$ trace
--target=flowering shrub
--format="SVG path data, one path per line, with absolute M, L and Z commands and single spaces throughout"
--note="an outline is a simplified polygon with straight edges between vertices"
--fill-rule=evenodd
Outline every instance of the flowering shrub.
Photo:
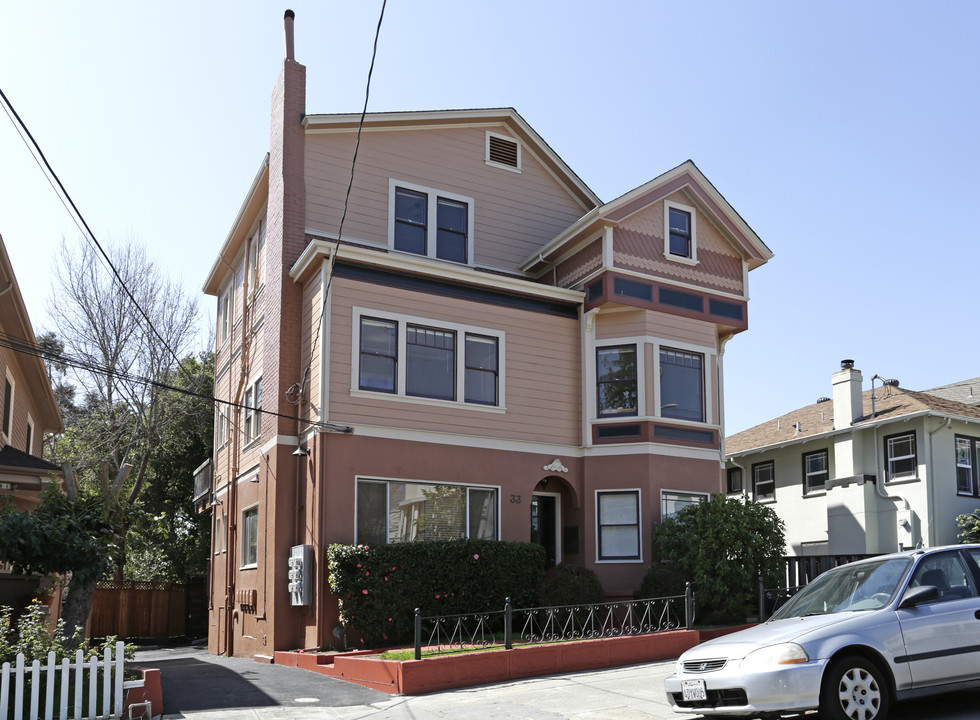
M 71 638 L 65 634 L 64 620 L 59 619 L 53 634 L 47 624 L 47 608 L 36 600 L 28 606 L 14 624 L 12 620 L 13 610 L 9 607 L 0 607 L 0 664 L 7 662 L 14 663 L 18 653 L 23 653 L 28 664 L 35 660 L 46 661 L 48 653 L 54 651 L 58 660 L 67 657 L 74 659 L 75 649 L 81 649 L 86 661 L 97 655 L 101 656 L 106 648 L 115 649 L 117 638 L 113 636 L 106 638 L 100 643 L 92 644 L 90 640 L 82 637 L 83 628 L 78 628 Z M 134 658 L 135 646 L 125 645 L 125 654 L 127 661 Z
M 331 545 L 327 552 L 330 588 L 339 600 L 341 622 L 361 635 L 366 645 L 373 647 L 393 646 L 411 640 L 414 634 L 414 612 L 416 607 L 426 616 L 503 610 L 506 597 L 511 597 L 514 607 L 531 607 L 543 575 L 544 549 L 538 544 L 480 540 L 454 540 L 371 546 Z

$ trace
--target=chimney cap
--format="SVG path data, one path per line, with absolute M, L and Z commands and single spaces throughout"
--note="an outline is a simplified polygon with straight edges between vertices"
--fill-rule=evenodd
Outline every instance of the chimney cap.
M 841 369 L 852 369 L 854 366 L 854 359 L 842 359 L 841 362 Z
M 284 19 L 287 18 L 294 19 L 295 17 L 295 12 L 290 9 L 286 9 L 284 15 Z

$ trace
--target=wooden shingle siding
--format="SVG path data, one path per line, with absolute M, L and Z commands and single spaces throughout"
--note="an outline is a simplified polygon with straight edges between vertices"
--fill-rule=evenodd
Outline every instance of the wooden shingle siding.
M 583 211 L 529 152 L 524 154 L 521 173 L 514 173 L 485 164 L 485 128 L 446 129 L 366 132 L 361 139 L 355 180 L 344 228 L 345 237 L 386 245 L 389 178 L 474 198 L 474 221 L 475 263 L 512 271 L 521 261 L 575 221 Z M 332 235 L 337 232 L 350 170 L 354 139 L 353 133 L 308 134 L 306 147 L 307 227 L 314 231 Z
M 677 316 L 643 310 L 629 310 L 620 312 L 600 312 L 596 325 L 596 336 L 598 340 L 637 336 L 655 338 L 667 343 L 673 341 L 714 349 L 717 345 L 714 325 L 708 322 L 696 321 Z
M 579 344 L 580 333 L 578 320 L 506 308 L 496 308 L 464 300 L 438 299 L 424 294 L 337 278 L 332 287 L 331 370 L 331 419 L 338 422 L 357 423 L 527 441 L 578 444 L 581 408 Z M 394 400 L 384 394 L 351 396 L 351 345 L 353 338 L 353 307 L 424 318 L 437 326 L 440 321 L 482 327 L 505 333 L 505 354 L 500 363 L 505 380 L 504 412 L 488 412 L 477 406 L 450 407 L 419 402 Z

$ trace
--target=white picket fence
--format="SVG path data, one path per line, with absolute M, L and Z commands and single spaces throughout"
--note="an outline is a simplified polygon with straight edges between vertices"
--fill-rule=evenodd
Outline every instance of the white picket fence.
M 94 657 L 85 663 L 81 650 L 77 651 L 74 664 L 67 657 L 57 661 L 54 652 L 50 652 L 44 666 L 38 659 L 26 666 L 23 654 L 18 654 L 14 666 L 5 661 L 0 670 L 0 719 L 8 718 L 12 707 L 15 720 L 95 720 L 99 718 L 121 718 L 124 708 L 124 642 L 116 642 L 115 653 L 106 647 L 103 658 Z M 42 686 L 45 694 L 41 698 Z

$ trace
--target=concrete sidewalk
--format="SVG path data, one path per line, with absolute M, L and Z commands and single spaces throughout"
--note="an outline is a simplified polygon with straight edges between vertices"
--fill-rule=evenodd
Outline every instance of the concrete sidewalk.
M 657 720 L 693 718 L 701 716 L 674 714 L 666 703 L 662 681 L 672 670 L 672 662 L 647 663 L 633 666 L 528 679 L 417 696 L 393 696 L 303 670 L 256 663 L 248 659 L 214 657 L 195 647 L 137 653 L 137 663 L 149 667 L 161 667 L 164 686 L 164 720 L 191 718 L 195 720 L 353 720 L 361 718 L 482 720 L 605 720 Z

